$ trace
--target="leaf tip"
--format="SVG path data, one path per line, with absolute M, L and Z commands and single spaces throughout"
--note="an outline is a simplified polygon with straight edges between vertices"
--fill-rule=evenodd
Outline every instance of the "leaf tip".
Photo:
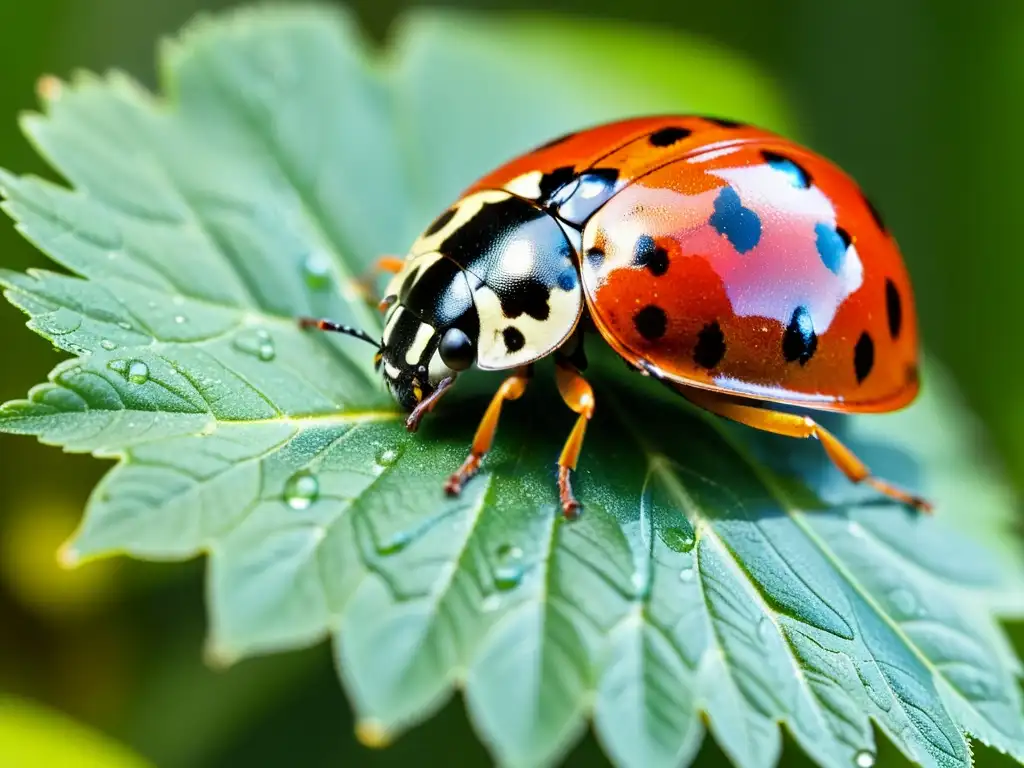
M 203 652 L 203 659 L 206 666 L 215 671 L 223 671 L 228 669 L 238 662 L 240 658 L 240 654 L 236 651 L 214 640 L 209 640 L 204 647 Z
M 383 749 L 390 745 L 392 741 L 392 735 L 379 720 L 370 718 L 357 721 L 355 728 L 355 735 L 358 741 L 363 745 L 369 748 L 376 749 Z
M 78 548 L 73 545 L 70 540 L 61 545 L 57 552 L 56 557 L 58 564 L 62 569 L 69 570 L 77 569 L 82 563 L 82 556 Z
M 56 76 L 50 74 L 46 74 L 39 77 L 35 87 L 37 95 L 42 102 L 46 103 L 58 100 L 62 94 L 63 90 L 63 82 Z

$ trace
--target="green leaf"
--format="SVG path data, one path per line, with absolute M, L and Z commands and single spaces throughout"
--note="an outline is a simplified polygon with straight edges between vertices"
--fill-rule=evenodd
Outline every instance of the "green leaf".
M 564 523 L 555 504 L 552 464 L 573 421 L 541 374 L 526 399 L 509 406 L 495 450 L 460 500 L 444 498 L 441 481 L 462 460 L 494 377 L 473 376 L 411 437 L 373 374 L 365 345 L 296 330 L 292 317 L 311 313 L 377 330 L 380 324 L 352 283 L 377 253 L 398 253 L 472 178 L 518 150 L 567 129 L 635 112 L 696 111 L 739 117 L 786 130 L 775 88 L 739 59 L 698 40 L 614 25 L 510 17 L 497 24 L 446 14 L 415 15 L 403 27 L 386 59 L 363 45 L 347 17 L 326 11 L 263 8 L 198 23 L 163 51 L 167 104 L 156 101 L 123 75 L 80 76 L 23 126 L 71 187 L 4 173 L 5 207 L 25 235 L 71 273 L 2 274 L 7 298 L 30 314 L 30 327 L 77 356 L 59 365 L 46 383 L 0 410 L 0 428 L 120 461 L 96 489 L 66 561 L 120 552 L 157 560 L 210 554 L 211 658 L 219 662 L 333 639 L 339 672 L 361 718 L 360 737 L 378 744 L 433 713 L 461 686 L 475 727 L 503 764 L 549 764 L 572 745 L 590 719 L 613 762 L 626 766 L 675 766 L 691 761 L 708 728 L 737 767 L 774 766 L 781 747 L 779 723 L 823 766 L 865 764 L 875 754 L 871 719 L 910 757 L 927 766 L 969 766 L 967 735 L 1024 758 L 1018 663 L 994 618 L 996 611 L 1020 612 L 1023 558 L 1009 531 L 1013 504 L 1000 479 L 974 452 L 975 433 L 932 365 L 926 395 L 906 413 L 872 419 L 824 419 L 886 476 L 925 491 L 938 502 L 939 516 L 926 520 L 847 484 L 812 444 L 760 436 L 705 416 L 598 352 L 593 377 L 599 403 L 576 484 L 587 511 L 579 522 Z
M 0 699 L 0 764 L 7 766 L 59 766 L 63 768 L 145 768 L 150 764 L 123 746 L 59 713 L 28 701 L 3 695 Z

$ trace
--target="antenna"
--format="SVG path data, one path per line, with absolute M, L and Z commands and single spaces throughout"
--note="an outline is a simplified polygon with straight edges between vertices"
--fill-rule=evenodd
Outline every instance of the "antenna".
M 315 328 L 322 331 L 331 332 L 335 332 L 354 337 L 370 344 L 379 350 L 383 347 L 381 344 L 363 330 L 324 319 L 318 319 L 306 317 L 298 318 L 299 327 L 303 329 Z

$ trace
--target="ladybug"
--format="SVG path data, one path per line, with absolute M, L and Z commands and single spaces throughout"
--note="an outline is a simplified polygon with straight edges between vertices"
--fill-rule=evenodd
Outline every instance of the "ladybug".
M 502 405 L 524 394 L 534 361 L 554 353 L 558 391 L 578 418 L 558 460 L 557 486 L 564 515 L 574 517 L 581 508 L 570 485 L 587 426 L 595 411 L 594 393 L 583 376 L 582 333 L 595 330 L 632 368 L 658 380 L 710 412 L 770 433 L 820 440 L 829 458 L 854 482 L 866 482 L 885 495 L 924 511 L 929 503 L 878 478 L 833 435 L 808 416 L 770 409 L 771 402 L 844 413 L 893 411 L 909 404 L 918 392 L 918 341 L 911 285 L 898 246 L 874 206 L 850 177 L 823 157 L 776 134 L 729 120 L 696 116 L 660 116 L 622 120 L 562 136 L 516 158 L 474 183 L 418 237 L 405 258 L 383 257 L 377 268 L 393 274 L 379 307 L 387 313 L 380 343 L 361 331 L 325 320 L 301 319 L 301 325 L 356 335 L 378 347 L 375 363 L 397 403 L 411 412 L 406 423 L 411 432 L 467 368 L 510 371 L 485 411 L 466 459 L 444 486 L 454 496 L 475 473 L 492 444 Z

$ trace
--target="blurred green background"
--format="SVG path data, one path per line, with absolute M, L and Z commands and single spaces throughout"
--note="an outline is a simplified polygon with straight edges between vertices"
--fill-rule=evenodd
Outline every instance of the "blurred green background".
M 1024 288 L 1024 260 L 1018 246 L 1023 218 L 1018 181 L 1023 177 L 1024 3 L 1018 0 L 723 0 L 450 0 L 443 5 L 482 11 L 532 9 L 632 21 L 696 33 L 757 63 L 785 89 L 800 139 L 844 165 L 869 190 L 900 240 L 915 281 L 926 346 L 951 369 L 975 411 L 988 424 L 999 459 L 1020 491 L 1024 485 L 1024 389 L 1018 293 Z M 462 763 L 487 764 L 457 704 L 389 750 L 374 753 L 356 744 L 326 648 L 243 663 L 227 672 L 199 664 L 204 629 L 202 565 L 142 565 L 126 561 L 100 562 L 70 573 L 58 570 L 52 553 L 73 529 L 90 489 L 108 465 L 87 457 L 63 455 L 29 440 L 0 435 L 0 752 L 12 722 L 23 723 L 20 732 L 59 733 L 73 746 L 65 765 L 143 765 L 91 733 L 77 734 L 64 716 L 90 726 L 159 766 L 421 764 L 431 746 L 459 744 Z M 15 114 L 36 106 L 35 82 L 42 72 L 65 76 L 75 69 L 122 68 L 154 84 L 154 40 L 177 29 L 197 11 L 233 5 L 225 0 L 0 0 L 0 165 L 21 172 L 47 172 L 16 129 Z M 6 304 L 0 306 L 0 335 L 5 347 L 0 375 L 0 401 L 20 397 L 59 360 L 49 344 L 22 329 L 23 317 Z M 354 0 L 351 5 L 374 36 L 384 38 L 395 15 L 416 2 L 408 0 Z M 0 227 L 0 262 L 7 268 L 43 266 L 43 259 L 5 224 Z M 574 765 L 594 764 L 600 757 L 595 745 L 588 741 L 570 759 Z M 980 748 L 979 765 L 1000 765 L 1003 759 Z M 701 759 L 708 765 L 721 763 L 715 748 L 708 744 Z M 58 764 L 54 752 L 39 752 L 36 764 Z M 880 766 L 895 760 L 890 750 L 881 750 Z M 26 699 L 54 710 L 25 709 Z M 791 748 L 785 764 L 800 760 Z

